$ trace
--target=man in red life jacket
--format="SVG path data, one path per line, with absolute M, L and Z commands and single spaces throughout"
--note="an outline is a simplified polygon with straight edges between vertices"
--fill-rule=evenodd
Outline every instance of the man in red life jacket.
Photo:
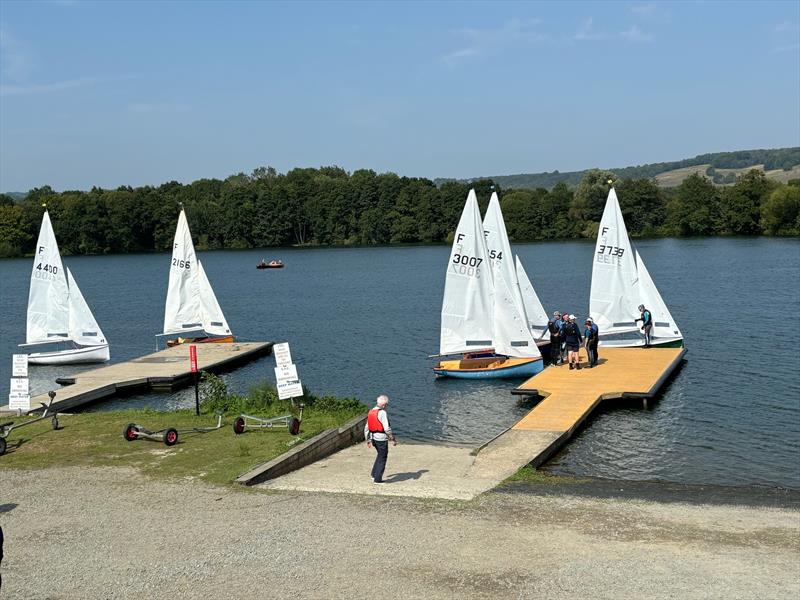
M 364 431 L 367 447 L 375 446 L 377 454 L 372 470 L 371 475 L 374 484 L 384 484 L 383 477 L 388 455 L 388 443 L 390 439 L 395 447 L 397 445 L 396 439 L 390 427 L 386 408 L 389 402 L 388 396 L 382 395 L 377 397 L 376 406 L 369 411 Z

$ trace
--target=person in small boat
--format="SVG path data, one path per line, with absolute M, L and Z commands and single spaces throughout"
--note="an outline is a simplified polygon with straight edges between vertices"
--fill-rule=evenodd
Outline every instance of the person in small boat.
M 587 351 L 588 363 L 587 368 L 592 368 L 597 365 L 598 353 L 599 329 L 590 317 L 585 320 L 585 329 L 584 333 L 585 343 L 585 347 Z
M 642 321 L 641 329 L 644 334 L 644 348 L 649 348 L 651 343 L 652 321 L 652 316 L 650 311 L 641 303 L 638 307 L 641 314 L 640 318 L 635 319 L 635 322 Z
M 384 484 L 383 476 L 388 456 L 388 442 L 392 441 L 393 446 L 397 445 L 396 438 L 390 427 L 387 411 L 389 400 L 388 395 L 379 395 L 376 400 L 376 406 L 369 411 L 364 431 L 367 447 L 375 446 L 377 455 L 372 468 L 371 475 L 374 484 Z
M 579 349 L 582 344 L 582 336 L 579 328 L 576 322 L 576 318 L 574 314 L 570 314 L 567 322 L 564 328 L 564 341 L 568 352 L 569 368 L 581 370 L 579 353 Z
M 561 357 L 561 331 L 563 324 L 561 313 L 558 311 L 553 312 L 553 318 L 548 323 L 548 329 L 550 333 L 550 340 L 551 344 L 550 349 L 550 354 L 551 364 L 555 365 L 559 364 Z

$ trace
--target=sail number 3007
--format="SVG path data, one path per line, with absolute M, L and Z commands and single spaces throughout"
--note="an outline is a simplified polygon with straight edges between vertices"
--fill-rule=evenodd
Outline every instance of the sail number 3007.
M 472 275 L 480 275 L 479 267 L 483 260 L 482 258 L 472 257 L 463 254 L 455 253 L 452 259 L 454 273 L 455 272 L 462 275 L 474 276 Z
M 172 266 L 177 266 L 177 267 L 189 270 L 190 269 L 191 261 L 187 260 L 183 260 L 175 258 L 173 258 L 172 261 Z

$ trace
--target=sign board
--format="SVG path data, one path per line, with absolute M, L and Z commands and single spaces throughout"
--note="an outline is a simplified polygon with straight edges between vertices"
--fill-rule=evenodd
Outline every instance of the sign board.
M 273 345 L 273 352 L 275 357 L 276 365 L 280 366 L 285 365 L 292 364 L 292 360 L 290 351 L 288 343 L 281 343 Z
M 197 370 L 197 349 L 195 345 L 190 345 L 189 348 L 190 360 L 191 372 L 196 374 Z
M 274 369 L 275 374 L 277 382 L 292 380 L 298 380 L 299 378 L 296 366 L 292 364 L 285 365 L 279 366 Z
M 9 394 L 9 399 L 8 403 L 11 410 L 22 410 L 26 411 L 30 410 L 30 396 L 26 394 L 25 395 L 17 394 Z
M 12 375 L 15 377 L 28 377 L 28 358 L 27 354 L 13 354 L 12 359 Z
M 29 382 L 28 378 L 10 378 L 10 395 L 29 395 Z
M 303 396 L 303 391 L 301 382 L 298 378 L 294 380 L 277 381 L 277 388 L 279 399 L 283 400 Z

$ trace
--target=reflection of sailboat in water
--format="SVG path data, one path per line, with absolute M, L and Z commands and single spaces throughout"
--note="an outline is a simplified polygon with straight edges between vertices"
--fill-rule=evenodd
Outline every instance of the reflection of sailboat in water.
M 529 328 L 497 196 L 493 194 L 485 220 L 482 224 L 474 189 L 470 191 L 456 231 L 447 270 L 441 317 L 440 356 L 462 354 L 462 359 L 441 361 L 434 369 L 436 375 L 465 378 L 531 377 L 543 369 L 541 355 Z
M 165 307 L 164 326 L 162 336 L 190 333 L 201 333 L 199 337 L 186 338 L 182 337 L 169 341 L 168 346 L 188 342 L 198 343 L 209 342 L 233 342 L 234 338 L 201 263 L 196 256 L 188 224 L 183 208 L 181 208 L 175 235 L 171 260 L 167 297 Z
M 109 346 L 105 338 L 69 269 L 64 269 L 48 212 L 45 209 L 37 243 L 30 284 L 27 314 L 26 342 L 22 347 L 59 343 L 71 346 L 63 349 L 31 353 L 28 357 L 28 363 L 45 365 L 106 362 L 110 359 Z
M 590 297 L 590 313 L 600 330 L 600 344 L 609 347 L 629 347 L 642 345 L 643 337 L 636 322 L 639 315 L 638 305 L 643 305 L 650 311 L 653 321 L 651 346 L 656 347 L 683 347 L 683 337 L 654 283 L 638 251 L 634 250 L 630 241 L 616 194 L 613 187 L 609 193 L 599 228 L 593 264 Z

